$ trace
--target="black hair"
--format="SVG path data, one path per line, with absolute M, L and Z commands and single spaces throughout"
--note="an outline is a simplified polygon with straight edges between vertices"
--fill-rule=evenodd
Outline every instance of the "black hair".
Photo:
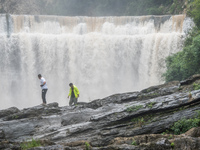
M 38 74 L 38 77 L 42 77 L 42 75 L 40 74 Z
M 70 83 L 69 86 L 72 86 L 73 84 L 74 83 Z

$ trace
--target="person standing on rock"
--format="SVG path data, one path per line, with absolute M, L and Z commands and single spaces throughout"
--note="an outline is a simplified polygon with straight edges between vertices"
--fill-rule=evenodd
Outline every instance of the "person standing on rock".
M 70 90 L 68 95 L 68 99 L 70 96 L 69 106 L 72 106 L 73 102 L 75 106 L 76 105 L 77 105 L 78 98 L 79 96 L 79 92 L 78 88 L 74 85 L 72 84 L 74 83 L 70 83 L 69 86 L 70 86 Z
M 41 74 L 38 74 L 38 78 L 40 79 L 40 86 L 42 89 L 42 95 L 43 105 L 46 105 L 46 94 L 48 89 L 47 84 L 45 78 L 43 78 Z

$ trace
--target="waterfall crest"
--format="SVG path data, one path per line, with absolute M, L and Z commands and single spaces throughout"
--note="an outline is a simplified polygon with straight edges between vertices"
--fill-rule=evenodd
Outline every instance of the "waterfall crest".
M 189 29 L 193 26 L 192 20 L 184 15 L 170 16 L 115 17 L 69 17 L 47 16 L 8 15 L 1 14 L 0 19 L 0 91 L 0 109 L 15 106 L 19 108 L 28 107 L 42 103 L 41 96 L 41 91 L 37 76 L 40 72 L 47 81 L 49 89 L 47 93 L 47 103 L 52 102 L 58 102 L 61 106 L 68 105 L 68 101 L 67 97 L 69 89 L 68 83 L 72 82 L 80 89 L 80 96 L 79 101 L 86 102 L 113 94 L 140 90 L 147 87 L 163 83 L 162 75 L 166 68 L 165 63 L 165 57 L 182 50 L 184 38 Z

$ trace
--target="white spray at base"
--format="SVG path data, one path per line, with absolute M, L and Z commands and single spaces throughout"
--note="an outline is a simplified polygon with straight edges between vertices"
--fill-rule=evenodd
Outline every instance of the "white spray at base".
M 155 85 L 163 83 L 162 74 L 166 71 L 165 57 L 182 50 L 184 38 L 186 34 L 193 24 L 192 20 L 184 15 L 170 16 L 155 16 L 133 17 L 69 17 L 47 16 L 6 15 L 0 15 L 0 109 L 2 109 L 14 106 L 20 108 L 30 107 L 42 103 L 41 94 L 40 83 L 37 76 L 40 72 L 46 80 L 48 85 L 47 99 L 47 103 L 54 102 L 58 102 L 60 106 L 68 105 L 69 99 L 67 99 L 70 82 L 74 83 L 80 90 L 80 95 L 79 102 L 88 102 L 92 100 L 105 97 L 113 94 L 136 91 Z

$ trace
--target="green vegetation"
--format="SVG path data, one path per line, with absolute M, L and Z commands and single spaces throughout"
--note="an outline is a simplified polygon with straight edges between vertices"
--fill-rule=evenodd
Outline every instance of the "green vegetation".
M 143 117 L 139 117 L 141 118 L 135 118 L 130 121 L 135 122 L 135 126 L 139 127 L 137 126 L 141 127 L 143 125 L 144 125 L 145 122 Z
M 156 102 L 150 102 L 152 103 L 148 103 L 147 106 L 148 108 L 152 108 L 154 104 L 155 106 Z
M 169 7 L 170 14 L 177 14 L 182 11 L 183 11 L 183 10 L 185 7 L 185 5 L 181 5 L 181 1 L 177 0 L 173 0 L 173 2 L 170 8 Z
M 159 93 L 155 92 L 152 92 L 150 93 L 139 95 L 139 98 L 142 99 L 151 97 L 155 97 L 159 96 Z
M 184 118 L 174 123 L 174 124 L 171 129 L 175 135 L 178 135 L 186 132 L 191 129 L 191 128 L 200 126 L 200 111 L 197 111 L 197 114 L 195 118 L 187 119 Z
M 200 10 L 199 12 L 200 8 L 200 1 L 198 0 L 194 0 L 193 4 L 192 2 L 192 7 L 191 11 L 188 12 L 190 16 L 194 19 L 194 21 L 198 28 L 200 28 Z
M 90 144 L 87 142 L 85 142 L 85 146 L 86 150 L 90 150 L 91 148 Z
M 167 67 L 167 72 L 164 74 L 166 81 L 181 80 L 183 80 L 195 74 L 196 74 L 200 73 L 200 67 L 199 69 L 200 59 L 200 34 L 199 34 L 192 39 L 192 42 L 186 45 L 185 44 L 184 50 L 173 55 L 168 57 L 166 61 Z M 191 40 L 187 38 L 186 42 L 186 43 L 188 42 L 187 40 Z M 193 36 L 193 33 L 189 36 Z M 197 30 L 196 27 L 194 30 Z M 196 31 L 192 31 L 194 32 Z M 198 30 L 197 32 L 199 32 Z M 192 37 L 188 37 L 190 38 Z
M 141 1 L 135 0 L 129 0 L 126 6 L 126 12 L 124 12 L 128 15 L 138 15 L 136 16 L 141 15 L 162 15 L 167 13 L 167 9 L 166 8 L 173 4 L 173 0 L 167 0 L 169 1 L 163 0 L 158 0 L 160 1 L 154 0 L 139 0 Z
M 126 109 L 126 111 L 130 112 L 134 112 L 144 107 L 142 106 L 144 105 L 136 105 L 138 106 L 133 106 Z
M 178 135 L 184 133 L 190 129 L 194 127 L 198 127 L 200 124 L 200 119 L 196 118 L 192 119 L 184 119 L 180 120 L 174 124 L 175 125 L 171 128 L 174 132 L 174 134 Z
M 21 143 L 20 146 L 22 150 L 26 150 L 31 148 L 36 147 L 42 146 L 40 141 L 38 140 L 36 140 L 32 139 L 32 141 Z
M 166 130 L 166 132 L 164 132 L 160 135 L 165 135 L 169 133 L 169 130 Z
M 135 140 L 133 140 L 132 145 L 136 146 L 137 144 Z
M 185 110 L 187 108 L 183 106 L 179 108 L 179 111 Z
M 175 145 L 172 141 L 171 146 L 173 149 Z
M 159 15 L 174 14 L 178 14 L 182 13 L 184 8 L 185 8 L 185 1 L 187 0 L 83 0 L 51 0 L 53 1 L 49 2 L 46 0 L 41 0 L 35 3 L 40 6 L 39 7 L 43 8 L 42 12 L 40 13 L 50 15 L 75 16 L 131 16 L 152 15 Z M 2 8 L 1 10 L 0 8 L 0 13 L 6 13 L 6 11 Z
M 170 137 L 169 135 L 168 139 L 172 139 L 173 137 L 174 136 L 170 134 Z
M 199 90 L 200 88 L 200 84 L 194 83 L 193 84 L 193 89 L 195 90 Z
M 198 0 L 194 0 L 191 4 L 191 11 L 188 11 L 189 16 L 193 18 L 196 25 L 197 26 L 193 28 L 185 41 L 183 51 L 177 53 L 170 56 L 166 59 L 167 70 L 164 74 L 163 76 L 164 76 L 166 81 L 180 80 L 184 80 L 191 76 L 195 74 L 199 74 L 200 72 L 200 66 L 199 68 L 200 60 L 200 10 L 200 1 Z
M 12 115 L 12 119 L 18 119 L 20 117 L 18 115 L 14 115 L 13 117 Z
M 131 119 L 131 123 L 132 121 L 134 123 L 134 127 L 140 127 L 146 123 L 147 124 L 152 122 L 153 121 L 153 117 L 150 113 L 150 115 L 146 115 L 141 117 L 138 117 Z

